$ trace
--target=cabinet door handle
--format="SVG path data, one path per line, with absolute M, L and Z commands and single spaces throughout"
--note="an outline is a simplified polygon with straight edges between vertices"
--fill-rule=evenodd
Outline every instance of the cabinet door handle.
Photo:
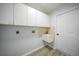
M 58 36 L 59 34 L 60 33 L 55 34 Z

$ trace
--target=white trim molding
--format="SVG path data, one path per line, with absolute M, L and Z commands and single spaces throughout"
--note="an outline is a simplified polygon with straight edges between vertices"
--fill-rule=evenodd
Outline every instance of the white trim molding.
M 44 45 L 39 47 L 35 49 L 34 49 L 31 51 L 21 56 L 27 56 L 40 49 L 44 47 Z

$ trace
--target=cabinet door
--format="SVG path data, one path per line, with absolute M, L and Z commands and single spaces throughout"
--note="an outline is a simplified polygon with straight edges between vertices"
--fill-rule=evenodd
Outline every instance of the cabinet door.
M 36 10 L 34 8 L 28 7 L 28 22 L 29 26 L 36 26 L 37 21 L 37 17 Z
M 13 24 L 13 4 L 11 3 L 0 3 L 0 24 Z
M 44 14 L 44 16 L 43 14 L 44 20 L 46 22 L 43 23 L 45 27 L 50 27 L 50 21 L 49 16 Z
M 49 27 L 49 16 L 43 13 L 38 11 L 37 14 L 37 26 L 45 27 Z
M 33 8 L 29 7 L 28 8 L 28 24 L 32 26 L 36 26 L 45 27 L 49 27 L 49 17 L 45 14 Z
M 27 11 L 28 13 L 27 8 L 28 7 L 24 4 L 16 3 L 18 4 L 14 4 L 14 24 L 17 25 L 27 25 L 28 19 L 27 18 L 28 16 Z

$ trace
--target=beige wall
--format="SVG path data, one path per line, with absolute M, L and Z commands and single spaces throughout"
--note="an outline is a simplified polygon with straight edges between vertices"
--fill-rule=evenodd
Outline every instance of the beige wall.
M 39 37 L 43 37 L 41 36 L 47 32 L 49 33 L 47 34 L 51 34 L 51 35 L 55 33 L 54 31 L 54 27 L 50 28 L 41 27 L 37 29 L 36 28 L 36 33 Z

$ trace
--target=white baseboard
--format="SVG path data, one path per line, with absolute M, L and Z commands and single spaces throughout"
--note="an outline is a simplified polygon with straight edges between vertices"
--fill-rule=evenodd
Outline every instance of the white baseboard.
M 44 45 L 39 47 L 35 49 L 34 49 L 31 51 L 21 56 L 27 56 L 40 49 L 44 47 Z

